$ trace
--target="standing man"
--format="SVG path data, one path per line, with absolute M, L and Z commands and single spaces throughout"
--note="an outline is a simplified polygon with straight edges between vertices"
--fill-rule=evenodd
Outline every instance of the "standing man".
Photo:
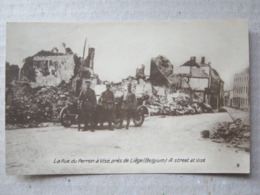
M 134 115 L 136 111 L 137 104 L 137 100 L 135 95 L 132 91 L 132 85 L 130 82 L 127 87 L 128 89 L 127 93 L 125 94 L 124 95 L 123 106 L 126 112 L 127 121 L 126 128 L 127 129 L 129 128 L 130 120 L 134 118 Z
M 112 91 L 110 90 L 111 86 L 112 85 L 108 83 L 107 85 L 106 83 L 106 90 L 102 93 L 99 101 L 100 101 L 102 109 L 104 113 L 102 113 L 101 123 L 101 127 L 103 127 L 103 125 L 105 118 L 108 120 L 109 125 L 108 129 L 111 130 L 115 129 L 114 128 L 112 124 L 114 112 L 113 113 L 114 107 L 114 95 Z
M 90 128 L 93 132 L 94 128 L 94 124 L 93 117 L 96 110 L 97 103 L 96 99 L 96 95 L 94 90 L 90 88 L 91 82 L 89 79 L 85 81 L 85 87 L 83 87 L 81 91 L 79 96 L 79 100 L 82 104 L 82 106 L 80 112 L 80 117 L 79 115 L 80 120 L 84 119 L 84 130 L 86 130 L 88 129 L 88 125 L 90 125 Z

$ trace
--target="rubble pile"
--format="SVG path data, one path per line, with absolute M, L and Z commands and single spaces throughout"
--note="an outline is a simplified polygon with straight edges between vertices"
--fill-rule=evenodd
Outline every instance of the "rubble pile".
M 208 107 L 209 105 L 202 103 L 192 103 L 180 101 L 181 102 L 172 102 L 168 104 L 152 103 L 154 104 L 146 105 L 147 109 L 148 107 L 148 112 L 151 116 L 154 115 L 169 115 L 173 116 L 186 115 L 198 114 L 205 113 L 210 113 L 214 111 L 212 111 L 204 108 L 207 106 Z
M 208 113 L 212 113 L 213 111 L 212 107 L 209 105 L 205 103 L 200 102 L 190 101 L 190 98 L 185 94 L 179 93 L 181 94 L 171 94 L 166 97 L 167 96 L 162 96 L 154 95 L 146 102 L 146 106 L 150 115 L 170 115 L 175 116 L 184 115 L 195 114 Z
M 14 95 L 13 102 L 11 105 L 6 106 L 6 124 L 29 124 L 30 127 L 37 126 L 38 123 L 44 122 L 51 121 L 55 122 L 59 120 L 59 114 L 61 110 L 66 104 L 75 102 L 77 100 L 72 91 L 71 84 L 63 82 L 57 87 L 52 86 L 46 87 L 31 88 L 29 84 L 18 84 L 13 87 L 13 91 Z
M 210 138 L 214 140 L 213 141 L 218 143 L 225 142 L 235 147 L 244 149 L 245 151 L 249 151 L 250 145 L 250 128 L 248 124 L 243 123 L 242 119 L 238 118 L 232 122 L 226 122 L 218 123 L 212 130 Z

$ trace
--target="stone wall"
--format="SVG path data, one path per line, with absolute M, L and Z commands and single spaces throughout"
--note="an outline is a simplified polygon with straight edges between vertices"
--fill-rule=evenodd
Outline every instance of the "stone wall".
M 68 55 L 46 56 L 34 56 L 30 61 L 28 66 L 24 65 L 22 69 L 21 75 L 22 79 L 27 78 L 32 85 L 32 87 L 43 86 L 55 86 L 59 85 L 62 81 L 66 81 L 64 82 L 68 83 L 74 74 L 74 66 L 75 68 L 74 55 Z M 27 66 L 30 71 L 26 70 Z

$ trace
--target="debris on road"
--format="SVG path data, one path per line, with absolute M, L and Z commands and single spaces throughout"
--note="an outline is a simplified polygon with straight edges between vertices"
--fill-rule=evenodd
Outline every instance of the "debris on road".
M 243 123 L 243 119 L 238 118 L 231 122 L 227 122 L 217 123 L 217 124 L 213 129 L 211 133 L 210 138 L 214 141 L 212 142 L 223 143 L 227 143 L 234 147 L 238 148 L 243 149 L 248 152 L 250 148 L 250 126 L 247 124 Z

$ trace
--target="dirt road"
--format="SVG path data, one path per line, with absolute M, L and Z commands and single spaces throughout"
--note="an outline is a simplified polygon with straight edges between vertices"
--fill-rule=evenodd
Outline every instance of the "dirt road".
M 227 121 L 232 121 L 228 113 L 215 113 L 213 114 L 204 114 L 172 117 L 168 116 L 164 118 L 157 116 L 146 118 L 142 127 L 135 127 L 131 126 L 129 130 L 121 129 L 117 129 L 113 131 L 106 130 L 102 130 L 78 132 L 77 127 L 65 128 L 61 126 L 28 129 L 6 130 L 6 161 L 8 174 L 58 174 L 89 173 L 125 173 L 130 172 L 135 173 L 142 172 L 165 173 L 169 172 L 196 173 L 236 173 L 249 171 L 249 163 L 250 153 L 233 148 L 228 148 L 226 144 L 215 143 L 208 139 L 203 139 L 200 134 L 200 131 L 210 129 L 216 122 Z

